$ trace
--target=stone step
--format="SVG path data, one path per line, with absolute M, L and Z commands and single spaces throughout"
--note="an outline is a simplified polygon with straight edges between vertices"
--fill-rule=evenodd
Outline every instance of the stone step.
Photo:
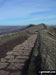
M 5 57 L 8 58 L 14 58 L 14 56 L 19 56 L 17 55 L 21 56 L 22 54 L 22 56 L 25 55 L 29 56 L 31 54 L 27 52 L 26 54 L 26 52 L 22 52 L 18 53 L 19 52 L 13 52 L 12 55 L 9 55 Z
M 9 55 L 12 55 L 13 51 L 9 51 L 5 54 Z
M 27 60 L 23 59 L 9 59 L 8 62 L 13 63 L 23 63 Z
M 26 51 L 23 51 L 19 52 L 13 52 L 11 56 L 13 57 L 14 54 L 30 54 L 30 52 Z
M 28 49 L 30 48 L 24 47 L 27 49 L 19 50 L 20 49 L 11 51 L 14 52 L 25 52 L 23 51 L 27 52 L 25 51 L 30 52 L 32 51 Z
M 29 58 L 29 56 L 33 47 L 34 47 L 34 44 L 36 40 L 37 36 L 35 35 L 33 35 L 29 37 L 25 42 L 21 44 L 16 46 L 17 47 L 14 47 L 12 51 L 8 51 L 6 54 L 8 55 L 4 58 L 1 58 L 0 63 L 0 75 L 21 75 L 21 72 L 25 64 L 25 63 Z M 1 69 L 5 69 L 3 70 Z M 5 70 L 6 69 L 6 72 Z
M 27 56 L 23 57 L 25 56 L 16 56 L 15 60 L 14 58 L 7 58 L 1 59 L 0 63 L 1 62 L 2 63 L 14 62 L 19 62 L 17 63 L 24 62 L 28 59 L 30 58 Z
M 8 60 L 5 58 L 1 58 L 0 62 L 3 63 L 7 62 Z
M 15 63 L 11 63 L 7 68 L 6 70 L 10 71 L 15 70 L 13 71 L 19 70 L 17 71 L 21 70 L 22 70 L 22 69 L 24 65 L 24 64 Z
M 14 56 L 12 55 L 8 55 L 4 58 L 7 59 L 14 59 Z
M 8 63 L 1 63 L 0 61 L 0 69 L 3 69 L 7 67 Z
M 30 51 L 28 50 L 14 50 L 10 52 L 7 52 L 7 56 L 11 56 L 11 58 L 15 56 L 13 56 L 14 54 L 18 55 L 22 54 L 24 52 L 30 53 Z
M 23 44 L 19 45 L 13 48 L 14 49 L 23 49 L 25 47 L 22 45 Z
M 21 71 L 17 72 L 16 73 L 14 72 L 9 74 L 12 75 L 21 75 Z
M 29 56 L 17 56 L 16 59 L 29 59 Z
M 9 75 L 9 71 L 1 70 L 0 71 L 0 75 Z

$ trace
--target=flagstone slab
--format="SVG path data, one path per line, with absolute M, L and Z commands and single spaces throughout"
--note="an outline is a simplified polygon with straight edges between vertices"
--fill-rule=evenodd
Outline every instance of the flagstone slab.
M 9 71 L 1 70 L 0 71 L 0 75 L 9 75 Z
M 0 63 L 0 69 L 6 68 L 8 64 L 9 63 Z
M 1 58 L 1 63 L 7 62 L 8 60 L 4 58 Z
M 20 59 L 22 60 L 16 59 L 11 59 L 9 60 L 8 61 L 8 62 L 13 63 L 13 62 L 16 63 L 14 62 L 19 63 L 23 63 L 27 60 L 23 59 L 24 60 Z
M 24 65 L 25 64 L 13 63 L 11 64 L 7 67 L 7 70 L 11 71 L 12 70 L 16 71 L 16 70 L 20 71 L 18 70 L 22 70 L 22 69 Z
M 17 56 L 16 59 L 29 59 L 29 57 L 27 56 Z
M 21 71 L 14 73 L 9 74 L 12 75 L 21 75 Z
M 14 56 L 12 55 L 8 55 L 4 58 L 9 59 L 14 59 Z

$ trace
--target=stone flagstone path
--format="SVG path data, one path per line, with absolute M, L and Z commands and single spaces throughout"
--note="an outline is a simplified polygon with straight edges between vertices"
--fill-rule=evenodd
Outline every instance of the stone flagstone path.
M 14 47 L 12 51 L 8 51 L 6 55 L 6 57 L 2 58 L 1 57 L 0 64 L 0 75 L 21 75 L 21 72 L 24 66 L 26 61 L 29 59 L 29 54 L 30 56 L 31 51 L 34 46 L 35 40 L 36 42 L 37 35 L 33 34 L 35 35 L 31 35 L 26 41 L 21 44 L 16 46 L 17 47 Z

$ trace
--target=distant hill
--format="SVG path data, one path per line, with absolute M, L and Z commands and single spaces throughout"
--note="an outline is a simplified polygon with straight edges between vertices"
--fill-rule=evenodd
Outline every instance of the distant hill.
M 35 25 L 31 24 L 27 26 L 25 30 L 25 31 L 34 32 L 39 31 L 47 27 L 46 26 L 45 24 L 41 24 Z
M 27 28 L 35 26 L 34 24 L 29 24 L 27 27 Z
M 24 26 L 0 26 L 0 35 L 3 34 L 7 34 L 8 33 L 20 31 L 20 29 L 24 28 Z
M 56 28 L 56 25 L 52 26 L 52 27 Z
M 41 29 L 45 28 L 45 24 L 41 23 L 43 24 L 33 25 L 35 24 L 30 24 L 26 26 L 0 26 L 0 35 L 3 34 L 7 34 L 12 32 L 25 31 L 34 32 L 39 30 L 43 30 Z

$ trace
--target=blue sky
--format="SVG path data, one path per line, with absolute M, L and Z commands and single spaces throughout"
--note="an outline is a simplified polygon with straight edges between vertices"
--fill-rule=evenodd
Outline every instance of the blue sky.
M 56 0 L 0 0 L 0 25 L 23 25 L 32 24 L 36 24 L 43 23 L 51 25 L 53 24 L 54 26 L 56 23 Z

